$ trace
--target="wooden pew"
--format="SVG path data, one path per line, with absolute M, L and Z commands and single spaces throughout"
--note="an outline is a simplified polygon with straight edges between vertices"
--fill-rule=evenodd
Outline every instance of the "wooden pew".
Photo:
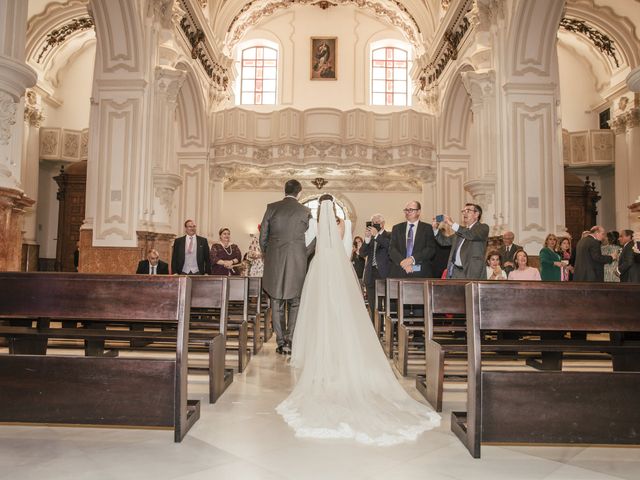
M 192 281 L 191 300 L 192 309 L 205 311 L 209 314 L 201 317 L 192 317 L 190 323 L 193 327 L 192 338 L 192 344 L 202 344 L 209 350 L 207 369 L 209 373 L 209 402 L 214 404 L 233 381 L 233 369 L 225 369 L 226 357 L 226 344 L 229 290 L 227 277 L 207 276 L 191 276 Z M 193 367 L 190 369 L 196 371 L 202 369 L 197 367 Z
M 200 415 L 200 402 L 187 400 L 187 346 L 189 341 L 190 279 L 186 277 L 157 276 L 150 278 L 72 274 L 4 273 L 0 274 L 1 335 L 8 339 L 10 354 L 0 354 L 0 422 L 41 423 L 126 426 L 172 427 L 176 443 L 180 442 Z M 137 322 L 169 325 L 176 329 L 175 358 L 126 358 L 47 355 L 48 338 L 71 338 L 101 341 L 111 339 L 126 340 L 166 335 L 162 332 L 136 332 L 104 329 L 104 324 L 114 322 Z M 55 327 L 52 322 L 63 322 L 71 327 Z M 83 322 L 83 328 L 74 327 L 79 322 Z
M 637 405 L 640 394 L 640 341 L 607 342 L 562 339 L 531 341 L 516 341 L 517 345 L 496 345 L 519 350 L 562 352 L 604 351 L 611 354 L 614 360 L 613 365 L 622 365 L 628 371 L 495 371 L 482 368 L 481 353 L 486 342 L 483 331 L 523 332 L 527 331 L 565 332 L 570 331 L 632 333 L 640 332 L 640 285 L 625 284 L 510 282 L 473 282 L 466 286 L 468 329 L 468 371 L 467 412 L 452 412 L 451 428 L 475 458 L 480 458 L 482 442 L 566 444 L 640 444 L 640 410 Z
M 392 307 L 392 300 L 396 301 L 393 303 L 397 305 L 398 295 L 398 289 L 399 279 L 389 278 L 385 280 L 386 285 L 385 292 L 385 312 L 384 321 L 383 344 L 383 349 L 388 358 L 392 359 L 394 352 L 394 346 L 396 338 L 397 306 L 395 310 Z
M 249 308 L 249 277 L 233 276 L 228 276 L 229 288 L 229 308 L 227 322 L 229 327 L 234 331 L 234 335 L 237 339 L 238 365 L 238 372 L 241 373 L 245 370 L 250 358 L 250 353 L 248 349 Z
M 262 281 L 261 277 L 249 277 L 249 321 L 252 326 L 252 351 L 254 355 L 259 353 L 267 336 L 266 328 L 266 323 L 263 317 L 263 304 Z
M 384 327 L 384 317 L 385 319 L 387 305 L 384 303 L 386 298 L 386 279 L 376 279 L 375 284 L 375 298 L 368 300 L 373 303 L 369 305 L 374 309 L 374 315 L 373 319 L 374 325 L 374 329 L 378 338 L 381 339 Z
M 425 313 L 424 317 L 425 327 L 425 359 L 426 363 L 425 376 L 417 376 L 416 381 L 416 387 L 437 412 L 442 410 L 445 357 L 451 354 L 466 355 L 466 338 L 455 338 L 455 332 L 466 332 L 466 314 L 465 286 L 468 280 L 449 280 L 430 280 L 424 283 Z
M 424 348 L 424 344 L 414 345 L 410 345 L 410 335 L 415 335 L 424 334 L 425 330 L 424 314 L 425 296 L 424 292 L 426 280 L 406 280 L 404 279 L 399 281 L 398 288 L 398 302 L 397 353 L 394 357 L 394 363 L 399 373 L 403 376 L 408 376 L 409 357 L 410 351 L 414 354 L 416 346 Z M 421 309 L 423 313 L 419 317 L 412 312 L 405 312 L 406 305 Z M 422 350 L 422 357 L 424 360 L 424 353 Z M 411 351 L 410 347 L 414 347 Z

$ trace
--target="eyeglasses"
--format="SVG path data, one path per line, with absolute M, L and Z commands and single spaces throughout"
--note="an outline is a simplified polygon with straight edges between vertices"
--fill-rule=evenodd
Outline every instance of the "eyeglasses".
M 474 213 L 478 211 L 474 209 L 467 209 L 469 208 L 461 210 L 461 213 Z
M 408 213 L 420 211 L 420 209 L 414 208 L 407 208 L 403 209 L 404 214 L 405 213 Z

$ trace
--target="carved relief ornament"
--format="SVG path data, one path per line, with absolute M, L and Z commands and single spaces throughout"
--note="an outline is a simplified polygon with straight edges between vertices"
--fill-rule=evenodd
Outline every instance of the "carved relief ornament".
M 3 91 L 0 91 L 0 145 L 8 145 L 12 133 L 11 131 L 12 127 L 15 123 L 15 117 L 17 106 L 12 97 Z

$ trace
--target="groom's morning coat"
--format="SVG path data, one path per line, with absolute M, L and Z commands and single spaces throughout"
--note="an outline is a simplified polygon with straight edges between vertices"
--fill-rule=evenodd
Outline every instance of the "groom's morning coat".
M 307 249 L 305 245 L 305 233 L 308 229 L 310 210 L 299 203 L 295 198 L 286 197 L 282 200 L 268 205 L 261 224 L 260 239 L 260 246 L 264 255 L 263 287 L 270 297 L 277 299 L 292 299 L 300 296 L 304 282 L 307 268 Z

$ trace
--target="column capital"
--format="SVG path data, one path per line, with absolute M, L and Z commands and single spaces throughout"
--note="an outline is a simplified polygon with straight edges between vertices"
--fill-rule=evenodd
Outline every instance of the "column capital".
M 462 81 L 474 104 L 482 104 L 485 98 L 494 96 L 496 79 L 494 70 L 486 70 L 482 71 L 470 71 L 461 73 Z
M 178 94 L 186 78 L 186 72 L 166 66 L 156 66 L 155 73 L 155 82 L 159 93 L 166 96 L 169 102 L 174 103 L 176 102 Z
M 627 112 L 622 116 L 625 122 L 627 131 L 640 126 L 640 108 L 636 107 Z

